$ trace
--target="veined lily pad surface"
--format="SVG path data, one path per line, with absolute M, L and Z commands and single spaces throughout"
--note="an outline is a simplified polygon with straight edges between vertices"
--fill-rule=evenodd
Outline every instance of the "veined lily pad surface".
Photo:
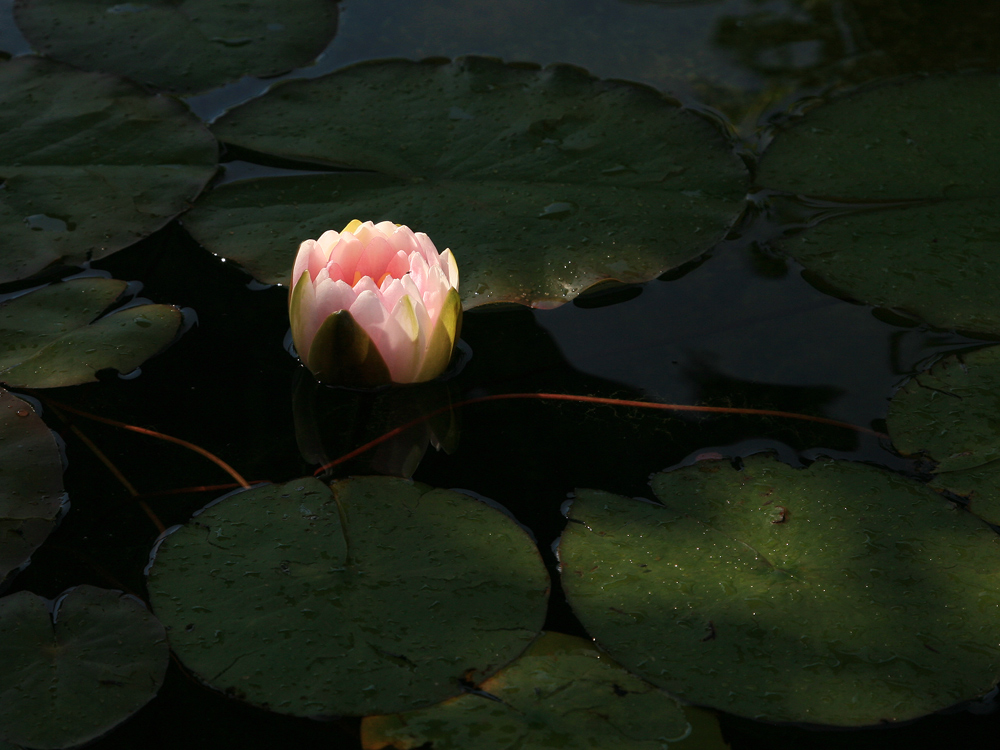
M 941 202 L 883 211 L 853 213 L 823 222 L 804 233 L 780 243 L 781 248 L 843 295 L 873 305 L 899 310 L 938 327 L 1000 335 L 1000 315 L 997 311 L 996 290 L 1000 280 L 1000 159 L 992 145 L 1000 135 L 1000 77 L 994 75 L 924 77 L 872 88 L 817 106 L 791 127 L 779 132 L 761 160 L 758 179 L 762 185 L 801 194 L 853 201 L 899 201 L 926 199 Z
M 17 24 L 39 52 L 86 69 L 125 75 L 137 81 L 160 88 L 188 92 L 212 88 L 245 75 L 272 76 L 310 63 L 324 48 L 337 30 L 337 0 L 243 0 L 237 3 L 220 0 L 145 0 L 135 3 L 112 0 L 17 0 L 14 7 Z
M 912 719 L 988 692 L 1000 676 L 1000 537 L 984 523 L 916 482 L 866 465 L 824 460 L 796 470 L 767 456 L 754 456 L 739 471 L 725 461 L 708 461 L 653 477 L 652 486 L 662 505 L 591 490 L 578 491 L 559 547 L 563 588 L 588 632 L 626 668 L 686 700 L 757 719 L 857 726 Z
M 723 750 L 729 746 L 723 741 L 717 720 L 708 712 L 686 707 L 648 683 L 627 672 L 585 639 L 557 633 L 544 633 L 521 657 L 470 693 L 426 709 L 394 715 L 369 717 L 362 722 L 362 745 L 367 750 L 391 747 L 402 750 L 430 746 L 438 750 L 512 750 L 516 748 L 565 748 L 568 736 L 577 748 L 608 748 L 620 745 L 635 750 L 663 750 L 667 748 L 697 748 L 701 750 Z
M 158 229 L 187 207 L 215 172 L 218 146 L 207 129 L 177 99 L 149 94 L 136 85 L 110 75 L 86 72 L 41 57 L 22 57 L 0 62 L 0 232 L 5 240 L 0 256 L 0 283 L 28 277 L 57 262 L 77 263 L 108 256 Z
M 390 713 L 422 707 L 459 694 L 462 680 L 480 681 L 517 656 L 536 636 L 545 617 L 549 580 L 536 547 L 526 532 L 506 514 L 469 496 L 386 477 L 360 477 L 325 485 L 311 477 L 239 493 L 211 506 L 161 543 L 147 583 L 154 610 L 167 626 L 172 647 L 188 669 L 214 687 L 278 712 L 309 716 Z
M 59 449 L 52 434 L 28 403 L 0 387 L 0 583 L 14 570 L 23 565 L 50 533 L 66 498 L 62 482 L 62 463 Z
M 278 84 L 263 96 L 229 112 L 212 129 L 224 143 L 285 159 L 358 171 L 247 180 L 224 185 L 205 197 L 183 223 L 212 252 L 236 261 L 263 283 L 286 283 L 298 243 L 357 218 L 388 219 L 428 233 L 441 248 L 451 247 L 462 269 L 461 291 L 466 308 L 494 301 L 511 301 L 541 307 L 557 306 L 600 280 L 646 281 L 701 254 L 723 237 L 743 208 L 749 174 L 719 127 L 649 88 L 620 81 L 599 81 L 577 67 L 505 65 L 496 59 L 469 57 L 446 62 L 383 61 L 356 65 L 321 78 Z
M 929 370 L 916 375 L 896 393 L 891 402 L 887 424 L 895 448 L 906 455 L 921 453 L 936 463 L 936 471 L 947 472 L 981 466 L 1000 458 L 1000 347 L 992 346 L 969 353 L 956 355 L 941 360 Z
M 126 308 L 98 318 L 99 314 L 117 299 L 128 287 L 125 281 L 96 277 L 88 277 L 59 282 L 14 298 L 0 305 L 0 381 L 12 386 L 40 388 L 65 386 L 95 381 L 97 371 L 108 368 L 127 374 L 174 339 L 183 321 L 180 309 L 169 305 L 147 304 Z
M 139 600 L 121 593 L 84 585 L 65 591 L 53 605 L 25 590 L 0 599 L 0 740 L 42 750 L 72 747 L 92 740 L 119 724 L 154 697 L 163 681 L 169 657 L 164 629 Z

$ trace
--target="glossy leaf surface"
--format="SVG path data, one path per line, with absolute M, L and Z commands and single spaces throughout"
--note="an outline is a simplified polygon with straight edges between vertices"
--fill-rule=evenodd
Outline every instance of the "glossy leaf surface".
M 579 491 L 559 546 L 563 588 L 588 632 L 625 667 L 686 700 L 756 719 L 856 726 L 912 719 L 988 692 L 1000 675 L 997 618 L 1000 613 L 1000 538 L 986 524 L 911 480 L 866 465 L 823 460 L 799 471 L 766 456 L 754 456 L 738 471 L 725 461 L 708 461 L 653 477 L 652 486 L 663 506 L 592 490 Z
M 460 680 L 481 680 L 518 655 L 537 634 L 545 615 L 549 579 L 532 540 L 509 516 L 472 497 L 385 477 L 357 477 L 327 486 L 311 478 L 255 488 L 211 506 L 162 542 L 148 578 L 153 609 L 169 628 L 172 648 L 190 670 L 215 688 L 278 712 L 308 716 L 389 713 L 428 705 L 461 692 Z

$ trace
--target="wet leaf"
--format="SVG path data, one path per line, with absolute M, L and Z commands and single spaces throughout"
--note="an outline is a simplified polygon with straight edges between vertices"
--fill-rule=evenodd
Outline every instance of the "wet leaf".
M 761 158 L 757 178 L 760 184 L 792 193 L 860 200 L 1000 197 L 1000 155 L 993 146 L 1000 138 L 1000 77 L 993 75 L 923 77 L 867 88 L 816 107 L 778 133 Z
M 84 585 L 66 591 L 53 604 L 25 590 L 0 599 L 0 739 L 40 750 L 72 747 L 99 737 L 129 717 L 154 697 L 162 683 L 168 662 L 168 649 L 163 627 L 139 600 L 121 593 Z
M 80 71 L 66 65 L 35 57 L 22 57 L 0 62 L 0 231 L 5 239 L 0 258 L 0 283 L 28 277 L 59 261 L 76 264 L 110 255 L 158 229 L 187 207 L 215 172 L 218 146 L 206 128 L 177 99 L 150 95 L 136 85 L 108 75 Z
M 663 506 L 588 489 L 577 492 L 559 548 L 564 590 L 586 629 L 623 666 L 683 699 L 761 720 L 856 726 L 912 719 L 988 692 L 1000 676 L 997 618 L 1000 613 L 1000 539 L 988 526 L 923 485 L 867 465 L 822 460 L 800 471 L 765 456 L 754 456 L 738 472 L 726 461 L 708 461 L 653 477 L 652 486 Z
M 247 75 L 267 77 L 309 64 L 327 45 L 337 30 L 337 5 L 335 0 L 244 0 L 235 3 L 216 0 L 186 0 L 183 4 L 168 0 L 146 0 L 134 3 L 121 3 L 116 0 L 16 0 L 14 8 L 16 22 L 37 51 L 82 68 L 127 76 L 155 87 L 187 92 L 209 89 Z
M 926 371 L 917 374 L 897 392 L 891 401 L 887 421 L 889 434 L 895 447 L 905 455 L 922 454 L 937 463 L 936 471 L 946 472 L 977 467 L 1000 458 L 1000 347 L 995 346 L 945 358 Z
M 440 248 L 451 247 L 463 272 L 461 290 L 465 307 L 506 300 L 543 307 L 559 305 L 600 280 L 644 281 L 699 255 L 719 240 L 743 209 L 747 172 L 717 127 L 649 88 L 623 82 L 597 80 L 581 69 L 558 65 L 539 70 L 471 56 L 448 63 L 388 61 L 359 64 L 321 78 L 284 83 L 221 118 L 212 128 L 220 139 L 235 146 L 298 161 L 369 171 L 247 180 L 224 185 L 205 197 L 184 224 L 207 249 L 239 263 L 262 282 L 285 284 L 298 243 L 331 228 L 338 230 L 353 218 L 391 220 L 428 233 Z
M 535 545 L 509 516 L 469 496 L 386 477 L 359 477 L 333 483 L 332 491 L 311 477 L 245 491 L 211 506 L 161 543 L 147 581 L 153 608 L 168 627 L 172 647 L 186 668 L 214 687 L 274 711 L 307 716 L 388 713 L 422 707 L 460 693 L 462 680 L 479 681 L 517 656 L 536 637 L 545 616 L 549 580 Z
M 1000 460 L 970 469 L 945 472 L 933 478 L 929 484 L 936 489 L 949 491 L 969 500 L 969 510 L 990 523 L 1000 525 Z
M 797 236 L 784 240 L 778 246 L 843 296 L 869 304 L 903 312 L 941 328 L 1000 335 L 1000 308 L 997 304 L 997 289 L 1000 285 L 1000 199 L 946 201 L 931 205 L 850 214 L 827 220 Z
M 504 750 L 516 748 L 566 748 L 568 736 L 576 748 L 606 748 L 621 744 L 633 750 L 675 748 L 726 749 L 716 718 L 706 712 L 685 707 L 650 684 L 631 675 L 584 639 L 556 633 L 543 634 L 521 657 L 469 693 L 426 709 L 387 716 L 366 717 L 361 724 L 362 746 L 367 750 L 391 747 L 407 750 L 428 745 L 438 750 Z
M 52 434 L 28 403 L 0 388 L 0 583 L 14 570 L 23 565 L 54 528 L 57 518 L 66 498 L 62 482 L 62 463 L 59 449 Z
M 0 381 L 12 386 L 40 388 L 57 387 L 95 381 L 97 371 L 108 368 L 127 374 L 162 349 L 174 339 L 183 321 L 181 310 L 170 305 L 150 304 L 125 308 L 95 320 L 99 314 L 124 292 L 127 282 L 103 278 L 79 278 L 46 286 L 0 304 Z

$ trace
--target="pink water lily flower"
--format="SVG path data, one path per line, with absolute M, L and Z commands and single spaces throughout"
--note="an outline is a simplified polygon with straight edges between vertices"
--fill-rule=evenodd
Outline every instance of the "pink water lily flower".
M 326 231 L 317 240 L 302 241 L 294 263 L 289 300 L 289 312 L 294 343 L 300 358 L 319 380 L 333 384 L 357 386 L 421 382 L 435 378 L 447 367 L 460 332 L 462 308 L 458 292 L 458 268 L 450 250 L 439 253 L 427 235 L 387 221 L 377 224 L 352 220 L 342 232 Z

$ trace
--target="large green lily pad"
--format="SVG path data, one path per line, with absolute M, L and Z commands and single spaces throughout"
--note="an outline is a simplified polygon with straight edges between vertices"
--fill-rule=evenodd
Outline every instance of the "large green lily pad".
M 120 593 L 85 585 L 68 590 L 53 605 L 26 590 L 0 599 L 0 740 L 43 750 L 77 746 L 100 736 L 129 717 L 155 696 L 165 676 L 169 655 L 163 627 L 138 599 Z
M 37 51 L 85 69 L 124 75 L 159 88 L 188 92 L 205 90 L 248 75 L 271 76 L 308 64 L 325 48 L 337 30 L 337 0 L 243 0 L 236 2 L 217 0 L 146 0 L 124 3 L 113 0 L 15 0 L 14 19 Z
M 467 694 L 426 709 L 386 716 L 367 717 L 361 724 L 362 746 L 367 750 L 378 750 L 390 746 L 402 750 L 430 746 L 438 750 L 511 750 L 515 748 L 565 748 L 569 736 L 576 748 L 609 748 L 620 744 L 632 750 L 662 750 L 669 748 L 726 749 L 717 720 L 709 713 L 686 707 L 648 683 L 633 676 L 584 639 L 557 633 L 545 633 L 517 660 Z
M 0 388 L 0 583 L 14 570 L 23 565 L 51 532 L 66 498 L 62 482 L 62 465 L 60 451 L 50 431 L 28 403 Z
M 847 214 L 824 221 L 803 233 L 779 243 L 779 247 L 843 296 L 908 314 L 941 328 L 1000 335 L 1000 307 L 997 303 L 997 289 L 1000 285 L 1000 198 L 948 201 L 925 206 Z
M 208 250 L 236 261 L 264 283 L 286 283 L 299 242 L 354 219 L 391 220 L 428 233 L 440 249 L 451 247 L 463 273 L 461 290 L 465 307 L 501 300 L 541 306 L 559 305 L 600 280 L 645 281 L 702 253 L 723 237 L 742 209 L 749 175 L 718 127 L 651 89 L 627 82 L 598 80 L 578 68 L 558 64 L 544 69 L 504 64 L 494 59 L 470 57 L 448 62 L 381 61 L 356 65 L 321 78 L 277 84 L 265 95 L 229 112 L 212 129 L 225 143 L 286 159 L 367 171 L 233 182 L 208 194 L 187 217 L 184 224 Z
M 1000 140 L 1000 76 L 992 75 L 921 77 L 864 89 L 814 108 L 777 135 L 760 160 L 757 178 L 761 185 L 800 194 L 862 200 L 1000 197 L 1000 154 L 991 146 Z
M 778 245 L 842 296 L 913 315 L 935 326 L 1000 335 L 1000 320 L 994 294 L 1000 280 L 1000 177 L 1000 158 L 990 146 L 1000 134 L 1000 77 L 994 75 L 918 77 L 861 91 L 812 109 L 795 125 L 779 132 L 761 160 L 758 178 L 761 184 L 801 194 L 856 200 L 944 199 L 941 203 L 838 216 Z
M 559 546 L 563 585 L 572 606 L 589 633 L 624 667 L 687 700 L 756 719 L 856 726 L 912 719 L 988 692 L 1000 676 L 1000 537 L 976 517 L 944 500 L 926 486 L 867 465 L 823 460 L 799 471 L 766 456 L 754 456 L 738 471 L 725 461 L 708 461 L 653 477 L 652 486 L 663 506 L 592 490 L 579 491 Z
M 917 374 L 896 393 L 890 403 L 887 425 L 894 446 L 905 455 L 923 454 L 935 462 L 937 472 L 947 472 L 976 467 L 1000 459 L 1000 347 L 992 346 L 965 354 L 953 355 L 938 362 L 929 370 Z
M 936 489 L 949 491 L 968 500 L 970 511 L 992 524 L 1000 525 L 1000 460 L 970 469 L 946 472 L 933 477 L 928 484 Z
M 136 85 L 108 75 L 80 71 L 63 64 L 35 57 L 21 57 L 0 62 L 0 232 L 5 240 L 0 256 L 0 283 L 30 276 L 59 261 L 77 263 L 110 255 L 158 229 L 185 209 L 215 172 L 218 145 L 205 127 L 177 99 L 150 95 Z
M 525 531 L 505 514 L 469 496 L 386 477 L 360 477 L 334 483 L 332 489 L 311 478 L 257 488 L 230 497 L 210 507 L 164 541 L 149 574 L 148 586 L 153 608 L 168 627 L 172 648 L 189 670 L 214 687 L 278 712 L 309 716 L 390 713 L 422 707 L 459 694 L 463 680 L 479 681 L 517 656 L 537 635 L 545 616 L 549 580 L 536 547 Z
M 124 292 L 127 285 L 124 281 L 92 277 L 74 279 L 46 286 L 8 301 L 0 306 L 0 381 L 12 386 L 38 388 L 57 387 L 95 381 L 97 371 L 111 367 L 123 373 L 130 372 L 173 341 L 184 319 L 180 309 L 170 305 L 150 304 L 129 307 L 99 318 L 99 314 Z

